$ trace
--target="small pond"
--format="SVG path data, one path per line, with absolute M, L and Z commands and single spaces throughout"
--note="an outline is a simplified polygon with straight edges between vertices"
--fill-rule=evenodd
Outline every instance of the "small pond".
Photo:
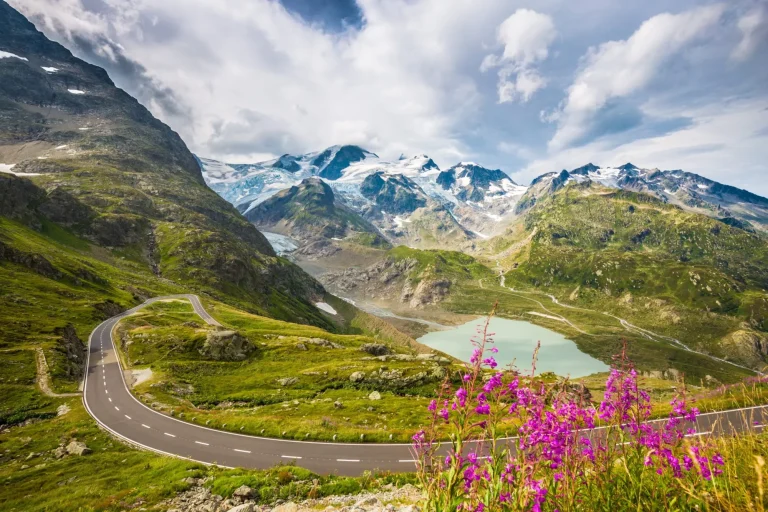
M 517 368 L 524 372 L 530 371 L 532 357 L 537 341 L 541 342 L 537 365 L 537 373 L 550 372 L 563 376 L 579 377 L 610 370 L 606 364 L 580 351 L 574 342 L 553 331 L 524 321 L 512 320 L 495 317 L 491 320 L 489 332 L 494 333 L 494 345 L 499 350 L 495 357 L 500 366 L 505 366 L 514 361 Z M 479 318 L 454 328 L 428 333 L 417 340 L 430 347 L 444 352 L 464 361 L 468 361 L 474 348 L 470 341 L 474 337 L 478 336 L 477 331 L 485 322 L 486 318 Z

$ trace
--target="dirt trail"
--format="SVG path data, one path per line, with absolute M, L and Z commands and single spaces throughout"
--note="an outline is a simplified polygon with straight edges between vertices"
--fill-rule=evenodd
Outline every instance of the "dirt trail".
M 63 397 L 73 397 L 80 396 L 82 393 L 56 393 L 51 390 L 49 382 L 49 370 L 42 347 L 35 347 L 36 354 L 37 368 L 37 382 L 42 393 L 47 396 L 60 398 Z

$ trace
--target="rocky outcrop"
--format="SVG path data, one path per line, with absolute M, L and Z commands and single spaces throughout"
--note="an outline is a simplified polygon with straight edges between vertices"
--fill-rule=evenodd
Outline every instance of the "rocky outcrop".
M 39 274 L 52 279 L 60 279 L 62 276 L 61 272 L 55 267 L 44 257 L 38 254 L 24 252 L 14 248 L 6 244 L 0 240 L 0 261 L 6 261 L 26 267 Z
M 753 368 L 762 368 L 768 360 L 768 335 L 749 329 L 741 329 L 731 333 L 721 340 L 721 346 L 724 352 L 728 354 L 730 359 L 737 361 Z
M 390 348 L 383 344 L 375 343 L 366 343 L 361 346 L 360 349 L 362 351 L 375 356 L 382 356 L 391 354 L 392 352 Z
M 450 290 L 451 281 L 446 279 L 425 279 L 418 282 L 414 290 L 410 282 L 407 282 L 403 289 L 401 296 L 401 302 L 408 302 L 411 308 L 422 308 L 427 305 L 433 305 L 439 303 L 447 296 Z
M 189 489 L 162 503 L 162 509 L 171 512 L 312 512 L 320 511 L 341 512 L 418 512 L 417 503 L 422 495 L 418 488 L 409 484 L 399 488 L 388 483 L 375 492 L 368 492 L 356 495 L 337 495 L 316 499 L 309 499 L 299 502 L 279 500 L 272 505 L 258 505 L 255 500 L 259 490 L 244 485 L 236 489 L 229 498 L 212 493 L 207 487 L 213 479 L 209 477 L 204 479 L 196 478 L 182 478 L 182 484 L 191 485 Z
M 59 337 L 55 349 L 61 356 L 62 363 L 58 365 L 59 373 L 71 380 L 78 380 L 83 377 L 87 353 L 85 345 L 82 340 L 78 337 L 73 324 L 67 324 L 65 327 L 55 329 L 55 334 Z
M 255 348 L 249 340 L 235 331 L 225 330 L 221 331 L 210 331 L 203 346 L 200 350 L 201 355 L 214 360 L 221 361 L 240 361 L 245 359 Z

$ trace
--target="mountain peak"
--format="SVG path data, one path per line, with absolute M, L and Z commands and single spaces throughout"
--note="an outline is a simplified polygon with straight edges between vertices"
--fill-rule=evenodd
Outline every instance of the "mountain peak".
M 597 166 L 590 162 L 584 166 L 571 170 L 571 174 L 587 175 L 588 173 L 597 171 L 601 168 Z
M 623 165 L 617 168 L 626 171 L 635 170 L 639 169 L 638 167 L 631 163 L 628 162 Z

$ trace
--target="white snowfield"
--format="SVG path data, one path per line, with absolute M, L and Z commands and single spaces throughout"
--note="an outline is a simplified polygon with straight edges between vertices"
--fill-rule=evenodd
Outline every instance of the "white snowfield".
M 51 67 L 41 66 L 42 69 L 48 73 L 55 73 L 59 71 L 59 69 L 55 67 Z
M 314 304 L 319 309 L 328 313 L 332 315 L 337 315 L 337 311 L 330 305 L 324 302 L 319 302 Z
M 7 58 L 14 58 L 25 61 L 28 61 L 28 59 L 12 53 L 0 50 L 0 59 Z
M 68 92 L 74 95 L 82 95 L 86 94 L 85 91 L 77 89 L 68 89 Z

